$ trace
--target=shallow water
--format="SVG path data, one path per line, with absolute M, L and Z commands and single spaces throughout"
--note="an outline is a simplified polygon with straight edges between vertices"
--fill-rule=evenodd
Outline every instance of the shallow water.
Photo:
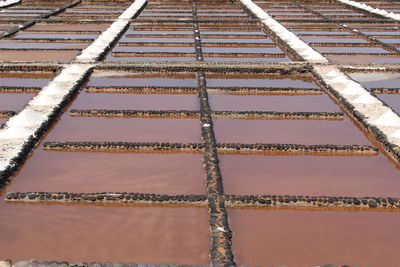
M 21 260 L 109 261 L 194 264 L 208 264 L 210 248 L 208 213 L 206 207 L 195 207 L 148 205 L 61 204 L 7 204 L 0 198 L 0 209 L 5 219 L 0 222 L 0 257 Z M 391 266 L 400 259 L 395 249 L 400 245 L 398 232 L 399 214 L 394 212 L 363 211 L 287 210 L 270 209 L 248 210 L 229 210 L 231 228 L 234 232 L 233 243 L 234 255 L 238 265 L 312 266 L 325 263 Z M 202 153 L 126 153 L 45 151 L 40 143 L 5 191 L 63 191 L 76 192 L 121 191 L 164 194 L 206 194 L 206 175 L 204 171 Z M 221 152 L 219 156 L 225 194 L 273 194 L 349 196 L 398 196 L 400 169 L 391 164 L 382 153 L 372 156 L 303 156 L 225 154 Z M 200 119 L 72 117 L 69 109 L 199 110 L 198 94 L 88 93 L 83 89 L 44 139 L 48 141 L 195 142 L 202 143 Z M 191 2 L 152 2 L 119 41 L 129 45 L 116 43 L 104 61 L 153 62 L 195 61 L 193 22 L 168 23 L 168 18 L 193 19 Z M 217 24 L 199 22 L 205 62 L 276 62 L 291 61 L 262 29 L 259 23 L 252 23 L 238 3 L 224 2 L 207 3 L 197 2 L 198 19 L 221 19 Z M 206 73 L 209 102 L 212 110 L 253 111 L 324 111 L 341 112 L 340 108 L 326 94 L 307 96 L 230 95 L 211 88 L 227 87 L 284 88 L 319 88 L 310 77 L 278 74 L 226 74 L 222 73 Z M 213 119 L 216 142 L 324 144 L 352 144 L 371 145 L 363 133 L 347 117 L 341 121 Z M 263 7 L 308 42 L 369 43 L 367 41 L 339 28 L 331 22 L 317 24 L 306 20 L 320 21 L 319 17 L 306 12 L 295 3 L 289 8 L 284 8 L 285 2 L 264 2 Z M 126 72 L 95 71 L 86 86 L 111 87 L 198 87 L 195 73 L 178 73 L 140 72 L 130 70 Z M 94 38 L 111 24 L 109 23 L 58 24 L 41 22 L 16 36 L 24 38 Z M 0 48 L 76 48 L 76 51 L 21 51 L 0 55 L 0 60 L 57 61 L 70 61 L 87 43 L 10 43 L 0 42 Z M 326 47 L 313 45 L 320 52 L 341 52 L 364 53 L 369 56 L 333 55 L 328 57 L 338 63 L 396 63 L 399 57 L 394 54 L 384 57 L 369 54 L 388 52 L 380 47 Z M 69 9 L 54 18 L 66 21 L 75 18 L 116 18 L 128 4 L 114 3 L 115 7 L 89 2 Z M 365 21 L 373 19 L 337 4 L 305 3 L 306 7 L 321 10 L 339 23 L 362 16 Z M 34 94 L 0 94 L 4 96 L 0 103 L 4 109 L 20 109 Z M 0 78 L 1 85 L 45 86 L 49 79 L 37 80 L 10 78 Z M 386 79 L 381 75 L 378 80 L 361 82 L 369 87 L 398 87 L 398 76 L 393 75 Z M 395 31 L 363 29 L 369 34 L 377 36 L 385 42 L 397 42 Z M 398 95 L 378 95 L 383 99 L 398 110 Z M 377 27 L 395 27 L 394 23 L 382 24 L 364 23 L 360 26 Z M 191 53 L 188 57 L 166 56 L 168 52 Z M 117 52 L 144 52 L 135 56 L 111 54 Z M 165 23 L 142 22 L 147 19 L 164 19 Z M 278 53 L 276 57 L 265 57 L 269 53 Z
M 110 24 L 99 23 L 101 24 L 86 24 L 88 23 L 82 24 L 44 24 L 38 23 L 29 28 L 30 32 L 35 30 L 39 31 L 63 31 L 67 30 L 88 31 L 102 31 L 108 28 Z
M 82 49 L 88 46 L 90 44 L 88 43 L 36 43 L 38 42 L 33 43 L 17 42 L 10 41 L 8 42 L 0 42 L 0 49 L 6 48 L 9 49 L 16 49 L 14 48 L 23 49 L 30 49 L 34 48 L 43 49 L 59 49 L 57 48 L 66 49 Z
M 380 94 L 376 96 L 383 101 L 389 106 L 396 112 L 399 114 L 400 114 L 400 94 Z
M 70 117 L 66 113 L 56 125 L 55 129 L 51 131 L 45 140 L 48 141 L 90 141 L 131 142 L 172 142 L 185 143 L 192 142 L 197 143 L 201 142 L 200 133 L 200 119 L 169 119 L 165 118 L 159 119 L 135 118 L 104 118 L 82 117 Z
M 400 56 L 399 56 L 395 54 L 382 55 L 366 54 L 362 54 L 358 55 L 323 55 L 327 58 L 332 62 L 334 63 L 345 64 L 365 64 L 396 63 L 400 63 Z
M 15 50 L 10 53 L 10 51 L 0 51 L 0 61 L 25 61 L 29 62 L 50 61 L 69 61 L 76 57 L 81 51 L 70 50 L 72 51 L 63 51 L 43 50 L 45 51 L 39 50 Z
M 276 209 L 254 210 L 237 209 L 228 211 L 232 229 L 234 233 L 233 246 L 238 264 L 261 265 L 281 265 L 305 267 L 328 263 L 340 265 L 345 264 L 363 266 L 379 266 L 396 267 L 400 257 L 396 250 L 400 243 L 399 233 L 397 229 L 400 219 L 400 212 L 386 212 L 368 211 L 360 212 L 349 210 L 338 211 L 304 210 L 282 210 Z
M 213 74 L 209 73 L 206 74 L 207 82 L 207 87 L 261 87 L 274 87 L 285 88 L 289 87 L 294 88 L 318 88 L 316 84 L 307 77 L 302 77 L 279 75 L 251 75 L 243 74 L 239 76 L 235 75 Z
M 367 139 L 354 125 L 348 118 L 342 121 L 325 121 L 303 120 L 254 120 L 232 119 L 214 119 L 214 127 L 217 142 L 222 143 L 273 143 L 296 144 L 313 145 L 320 144 L 348 145 L 355 144 L 364 145 L 369 143 Z
M 9 73 L 0 73 L 0 85 L 3 86 L 30 87 L 34 86 L 35 87 L 42 87 L 47 84 L 50 80 L 51 75 L 40 75 L 36 78 L 30 74 L 29 73 L 25 74 L 26 75 L 22 74 L 13 75 Z
M 166 94 L 119 94 L 115 93 L 111 94 L 95 94 L 82 92 L 72 106 L 71 109 L 121 109 L 144 110 L 199 110 L 199 103 L 197 95 L 181 95 L 174 94 L 170 95 Z
M 97 34 L 75 34 L 55 33 L 25 33 L 21 32 L 14 37 L 17 39 L 65 39 L 94 39 L 99 35 Z
M 105 60 L 105 61 L 116 62 L 120 61 L 121 62 L 172 62 L 194 62 L 197 60 L 196 59 L 193 54 L 193 57 L 179 57 L 175 56 L 171 57 L 154 57 L 150 56 L 144 57 L 113 57 L 112 55 L 108 55 Z
M 332 112 L 340 112 L 340 108 L 335 104 L 325 95 L 301 96 L 290 95 L 285 96 L 259 95 L 234 95 L 210 94 L 209 99 L 210 105 L 213 110 L 222 110 L 245 111 L 253 110 L 254 111 L 273 111 L 294 112 L 298 111 L 311 112 L 329 111 Z
M 205 194 L 205 176 L 202 166 L 202 154 L 191 154 L 165 153 L 161 154 L 153 153 L 101 153 L 79 152 L 60 152 L 44 151 L 41 147 L 31 157 L 29 161 L 25 164 L 15 180 L 7 190 L 14 192 L 18 191 L 73 192 L 77 193 L 84 192 L 125 192 L 150 193 L 176 195 L 181 194 Z
M 0 93 L 0 110 L 5 110 L 18 111 L 22 109 L 27 103 L 35 94 L 26 94 L 4 93 Z
M 378 72 L 361 72 L 359 73 L 348 73 L 349 76 L 356 81 L 361 83 L 364 87 L 369 88 L 400 88 L 400 74 L 396 73 Z
M 220 58 L 218 54 L 218 56 L 213 55 L 212 57 L 208 57 L 205 53 L 204 59 L 205 61 L 224 62 L 287 62 L 292 60 L 283 54 L 281 54 L 276 57 L 257 57 L 249 56 L 247 58 L 245 53 L 243 56 L 241 54 L 240 57 L 231 56 L 233 57 L 227 57 L 222 54 L 221 54 Z
M 130 76 L 128 72 L 126 75 L 117 76 L 101 77 L 92 77 L 87 86 L 135 86 L 133 87 L 141 86 L 145 87 L 152 86 L 175 87 L 197 87 L 197 81 L 195 78 L 194 74 L 185 75 L 184 73 L 183 75 L 177 74 L 178 75 L 170 74 L 160 74 L 132 73 Z
M 400 196 L 397 189 L 400 185 L 400 167 L 395 167 L 381 154 L 376 156 L 308 156 L 302 155 L 292 156 L 276 155 L 272 156 L 260 155 L 220 155 L 222 175 L 224 179 L 224 188 L 226 193 L 243 195 L 250 194 L 287 195 L 330 196 L 348 196 L 361 197 L 365 196 L 396 197 Z
M 58 260 L 66 260 L 72 262 L 112 261 L 135 262 L 150 262 L 159 263 L 170 262 L 207 264 L 209 239 L 208 234 L 208 219 L 207 210 L 202 208 L 184 208 L 136 206 L 68 205 L 50 205 L 8 204 L 0 199 L 0 206 L 3 217 L 8 219 L 0 222 L 0 232 L 2 236 L 0 243 L 2 248 L 0 254 L 0 258 L 11 258 L 15 261 L 25 260 L 33 258 L 40 261 L 51 259 Z

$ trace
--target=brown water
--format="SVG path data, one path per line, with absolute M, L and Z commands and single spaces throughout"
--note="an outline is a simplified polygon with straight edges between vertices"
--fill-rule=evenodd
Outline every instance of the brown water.
M 200 120 L 196 119 L 161 119 L 123 118 L 101 118 L 81 117 L 75 118 L 65 114 L 61 120 L 56 125 L 54 129 L 49 134 L 45 140 L 48 141 L 114 141 L 137 142 L 178 142 L 182 143 L 193 142 L 197 143 L 201 142 L 200 131 Z
M 0 258 L 11 258 L 15 261 L 33 258 L 39 260 L 150 262 L 154 263 L 207 264 L 210 243 L 207 209 L 181 206 L 76 204 L 6 204 L 0 197 L 0 209 L 5 219 L 0 222 Z M 306 266 L 329 263 L 344 263 L 391 267 L 400 260 L 397 251 L 399 213 L 335 211 L 265 210 L 229 210 L 230 221 L 234 234 L 233 247 L 238 264 Z M 166 194 L 205 194 L 206 185 L 201 154 L 167 153 L 104 153 L 43 151 L 41 144 L 26 162 L 6 191 L 65 191 L 76 192 L 121 191 Z M 398 196 L 399 172 L 382 154 L 371 157 L 234 155 L 222 154 L 220 158 L 225 191 L 229 194 L 286 194 L 303 195 Z M 69 116 L 68 110 L 46 137 L 46 141 L 200 142 L 200 119 L 93 118 Z M 217 142 L 327 144 L 371 144 L 347 117 L 344 121 L 248 120 L 214 119 Z M 260 61 L 271 62 L 290 61 L 277 46 L 244 48 L 244 43 L 271 44 L 271 40 L 260 31 L 259 25 L 246 25 L 247 17 L 236 21 L 244 24 L 227 23 L 212 27 L 208 24 L 201 25 L 202 41 L 209 44 L 203 48 L 205 61 Z M 190 23 L 175 24 L 187 28 L 169 29 L 162 24 L 143 23 L 151 30 L 128 30 L 120 41 L 128 41 L 139 46 L 116 46 L 113 51 L 166 52 L 191 52 L 193 57 L 171 57 L 148 54 L 132 57 L 113 57 L 110 52 L 105 61 L 196 61 L 193 48 L 194 38 L 159 38 L 157 34 L 193 34 Z M 199 110 L 197 95 L 141 94 L 89 94 L 82 91 L 70 107 L 76 109 Z M 341 111 L 326 95 L 310 96 L 260 96 L 246 95 L 236 96 L 211 93 L 209 97 L 212 110 L 309 111 Z M 177 87 L 197 87 L 195 74 L 130 73 L 95 72 L 89 82 L 88 86 Z M 235 74 L 207 74 L 207 87 L 241 87 L 318 88 L 310 77 L 289 75 Z M 40 24 L 30 28 L 25 38 L 40 37 L 93 37 L 111 24 Z M 4 60 L 65 61 L 72 59 L 79 52 L 51 51 L 20 51 L 3 55 Z M 219 8 L 198 2 L 202 19 L 246 17 L 239 6 L 217 4 Z M 81 18 L 85 12 L 95 19 L 111 15 L 115 18 L 117 13 L 96 11 L 110 7 L 99 7 L 97 2 L 90 6 L 73 8 L 57 17 L 61 19 Z M 192 18 L 190 4 L 171 3 L 169 14 L 155 12 L 144 14 L 143 18 Z M 397 62 L 398 57 L 346 56 L 331 57 L 338 62 Z M 343 32 L 345 36 L 313 36 L 303 37 L 309 42 L 368 42 Z M 381 48 L 323 47 L 325 52 L 385 52 Z M 231 53 L 282 53 L 281 57 L 232 57 Z M 285 10 L 287 14 L 298 15 L 298 20 L 319 18 L 300 12 L 294 6 Z M 37 44 L 38 47 L 71 48 L 77 44 Z M 4 98 L 0 103 L 19 108 L 17 101 Z M 285 2 L 272 4 L 275 11 L 279 11 Z M 146 43 L 162 42 L 166 45 L 154 46 L 146 47 Z M 154 3 L 149 5 L 168 7 L 168 3 Z M 11 84 L 37 84 L 15 80 Z M 183 43 L 182 47 L 171 47 L 172 43 Z M 74 31 L 88 31 L 81 35 Z M 17 43 L 19 48 L 27 43 Z M 188 11 L 182 13 L 173 9 Z M 218 10 L 226 13 L 212 13 Z
M 140 52 L 159 53 L 159 52 L 164 53 L 176 52 L 181 53 L 195 53 L 195 48 L 193 47 L 182 47 L 178 46 L 172 47 L 164 47 L 160 46 L 156 47 L 138 46 L 118 46 L 118 48 L 114 49 L 113 52 L 136 52 L 134 53 Z
M 342 121 L 324 121 L 302 120 L 253 120 L 231 119 L 214 119 L 214 127 L 217 142 L 222 143 L 277 143 L 300 144 L 310 145 L 317 144 L 332 144 L 339 145 L 362 144 L 369 144 L 369 142 L 360 130 L 356 128 L 352 122 L 347 118 Z
M 340 108 L 335 104 L 325 95 L 302 96 L 288 95 L 283 96 L 275 95 L 233 95 L 209 94 L 209 100 L 212 110 L 223 110 L 246 111 L 252 110 L 255 111 L 282 111 L 286 112 L 303 111 L 317 112 L 322 111 L 340 111 Z
M 39 148 L 24 166 L 7 191 L 23 191 L 78 192 L 132 192 L 166 194 L 172 195 L 181 194 L 205 194 L 205 176 L 202 166 L 202 154 L 194 154 L 116 153 L 57 152 L 45 151 Z
M 197 87 L 197 82 L 196 78 L 194 74 L 190 74 L 180 73 L 173 74 L 165 73 L 167 74 L 157 73 L 127 73 L 109 72 L 111 73 L 104 72 L 94 73 L 87 86 L 141 86 L 145 87 L 152 86 L 177 87 L 181 86 L 184 87 Z
M 17 48 L 22 49 L 30 49 L 34 48 L 47 49 L 59 49 L 57 48 L 66 49 L 82 49 L 88 46 L 90 44 L 86 43 L 78 43 L 80 42 L 74 43 L 50 43 L 26 42 L 28 43 L 22 42 L 16 42 L 14 41 L 6 42 L 2 41 L 4 42 L 0 42 L 0 49 L 6 48 L 7 49 L 13 49 Z
M 157 37 L 159 38 L 154 37 L 150 37 L 130 38 L 122 37 L 120 40 L 120 42 L 134 43 L 155 43 L 153 42 L 159 43 L 157 42 L 166 43 L 194 43 L 194 38 L 165 38 Z
M 400 57 L 395 54 L 389 55 L 388 56 L 382 55 L 367 54 L 363 54 L 361 55 L 323 55 L 327 58 L 332 62 L 334 63 L 345 64 L 373 64 L 394 63 L 400 63 Z
M 225 53 L 232 53 L 253 54 L 262 54 L 277 53 L 281 53 L 282 55 L 282 51 L 278 48 L 277 47 L 273 48 L 272 47 L 268 48 L 264 48 L 244 47 L 206 47 L 202 48 L 203 53 L 221 53 L 222 55 Z
M 368 54 L 381 53 L 389 53 L 390 52 L 380 47 L 353 47 L 345 46 L 319 47 L 314 45 L 313 47 L 320 53 L 364 53 Z
M 343 36 L 343 38 L 335 37 L 335 38 L 326 36 L 328 37 L 303 36 L 301 39 L 308 43 L 312 42 L 323 43 L 369 43 L 369 42 L 363 39 L 359 38 L 351 38 L 348 36 Z
M 47 61 L 69 61 L 76 57 L 81 51 L 76 50 L 68 51 L 59 51 L 43 50 L 45 51 L 37 50 L 32 51 L 28 50 L 15 50 L 11 52 L 9 51 L 0 51 L 0 61 L 26 61 L 30 62 Z
M 0 86 L 4 86 L 25 87 L 42 87 L 46 85 L 50 80 L 51 77 L 52 79 L 53 74 L 40 74 L 36 75 L 33 73 L 8 73 L 2 72 L 4 73 L 0 73 Z
M 193 54 L 193 57 L 176 57 L 178 56 L 170 57 L 150 57 L 146 56 L 140 57 L 114 57 L 110 54 L 106 57 L 105 62 L 110 61 L 131 62 L 179 62 L 192 62 L 196 61 L 196 59 Z
M 219 74 L 207 73 L 206 75 L 208 87 L 276 87 L 285 88 L 289 87 L 298 88 L 319 88 L 309 77 L 305 76 L 283 75 L 273 74 L 269 75 L 265 74 L 243 74 L 239 75 L 235 74 Z
M 224 189 L 227 194 L 266 194 L 323 196 L 321 195 L 336 196 L 365 196 L 400 197 L 399 191 L 400 181 L 400 166 L 396 167 L 389 162 L 382 154 L 375 156 L 292 156 L 234 155 L 220 155 L 222 176 L 224 180 Z
M 400 114 L 400 94 L 381 94 L 376 96 L 380 99 L 386 103 L 389 106 L 396 112 L 399 114 Z
M 34 259 L 41 261 L 48 260 L 66 260 L 72 262 L 80 261 L 89 262 L 93 261 L 170 263 L 175 262 L 183 264 L 187 263 L 207 264 L 208 260 L 209 243 L 208 230 L 208 218 L 207 209 L 197 208 L 134 206 L 73 205 L 47 205 L 7 204 L 0 200 L 0 207 L 3 217 L 8 219 L 0 221 L 0 233 L 2 237 L 0 241 L 0 258 L 11 258 L 15 261 Z
M 235 57 L 237 56 L 231 57 L 227 57 L 223 55 L 220 56 L 222 57 L 218 57 L 214 56 L 210 57 L 205 56 L 204 59 L 205 61 L 222 62 L 287 62 L 292 60 L 283 54 L 282 54 L 278 56 L 280 57 L 270 57 L 272 58 L 266 57 L 249 57 L 243 56 Z
M 399 73 L 377 72 L 361 72 L 359 73 L 348 73 L 349 76 L 353 79 L 361 83 L 364 87 L 369 88 L 400 88 L 400 75 Z
M 173 94 L 175 95 L 159 94 L 95 94 L 82 92 L 74 103 L 71 108 L 80 109 L 123 109 L 146 110 L 199 110 L 199 103 L 197 95 L 181 95 Z
M 22 109 L 23 107 L 35 94 L 25 94 L 5 93 L 0 93 L 0 110 L 9 110 L 18 111 Z
M 44 39 L 50 39 L 48 40 L 57 39 L 95 39 L 98 35 L 98 33 L 89 34 L 85 34 L 81 33 L 77 34 L 61 32 L 55 32 L 53 31 L 44 33 L 42 32 L 34 32 L 28 31 L 30 32 L 23 32 L 23 31 L 15 35 L 15 39 L 39 39 L 37 40 Z
M 339 265 L 346 264 L 353 266 L 374 266 L 397 267 L 400 260 L 400 255 L 396 250 L 400 243 L 400 234 L 398 227 L 400 220 L 400 212 L 387 212 L 367 211 L 363 212 L 349 211 L 295 210 L 264 209 L 266 210 L 229 210 L 231 228 L 234 232 L 233 247 L 238 264 L 270 266 L 277 265 L 304 267 L 327 264 L 335 264 Z
M 101 24 L 103 23 L 97 24 L 86 24 L 88 23 L 82 24 L 83 23 L 77 24 L 44 24 L 38 23 L 28 29 L 31 31 L 64 31 L 69 30 L 84 31 L 103 31 L 108 28 L 111 24 Z

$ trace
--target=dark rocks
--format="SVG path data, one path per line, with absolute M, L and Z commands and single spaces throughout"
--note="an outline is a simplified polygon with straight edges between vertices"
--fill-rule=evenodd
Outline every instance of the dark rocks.
M 63 143 L 55 142 L 47 142 L 43 144 L 45 149 L 50 150 L 103 150 L 129 151 L 146 150 L 164 151 L 173 150 L 192 150 L 197 151 L 204 148 L 204 144 L 192 143 L 185 144 L 175 143 L 160 143 L 156 142 L 152 143 L 144 143 L 136 142 L 138 143 L 122 142 L 67 142 Z
M 369 207 L 372 208 L 377 208 L 377 206 L 378 206 L 376 202 L 372 200 L 371 199 L 368 203 Z
M 308 206 L 325 207 L 335 206 L 340 207 L 362 207 L 366 205 L 371 208 L 379 206 L 389 208 L 397 208 L 397 205 L 389 205 L 390 202 L 395 203 L 393 199 L 389 200 L 384 198 L 370 198 L 366 197 L 362 198 L 350 197 L 337 197 L 321 196 L 317 197 L 313 196 L 291 196 L 287 195 L 283 196 L 269 195 L 246 195 L 242 196 L 236 195 L 225 195 L 225 200 L 232 203 L 234 205 L 243 205 L 247 206 L 260 205 L 292 206 L 299 206 L 310 207 Z M 370 206 L 369 203 L 370 201 L 372 201 Z
M 30 193 L 29 195 L 28 193 L 28 197 L 30 200 L 34 200 L 37 196 L 37 194 L 35 193 Z

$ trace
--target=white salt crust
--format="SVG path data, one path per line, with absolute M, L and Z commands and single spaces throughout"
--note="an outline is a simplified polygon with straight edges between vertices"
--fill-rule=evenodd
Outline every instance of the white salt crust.
M 385 10 L 377 8 L 374 8 L 364 3 L 362 3 L 350 0 L 336 0 L 344 4 L 350 5 L 357 8 L 379 15 L 392 19 L 399 21 L 400 21 L 400 14 L 395 13 L 393 12 L 389 12 Z
M 104 32 L 86 49 L 82 53 L 75 62 L 64 67 L 60 74 L 51 81 L 34 97 L 30 100 L 23 110 L 8 120 L 4 128 L 0 130 L 0 171 L 4 171 L 8 167 L 12 167 L 12 159 L 17 157 L 31 137 L 35 137 L 35 133 L 47 122 L 54 111 L 59 107 L 63 100 L 85 76 L 94 65 L 92 64 L 80 64 L 79 61 L 83 63 L 95 61 L 100 54 L 107 48 L 129 23 L 129 21 L 146 2 L 146 0 L 137 0 Z
M 400 146 L 400 117 L 388 107 L 384 105 L 382 101 L 381 101 L 364 88 L 358 83 L 352 80 L 344 74 L 335 66 L 314 66 L 316 73 L 334 90 L 355 107 L 355 111 L 357 111 L 364 115 L 367 123 L 378 128 L 380 130 L 387 136 L 389 141 L 394 144 Z M 337 73 L 336 77 L 332 77 L 332 73 Z
M 250 0 L 241 0 L 241 3 L 249 9 L 253 13 L 272 31 L 280 38 L 285 42 L 293 49 L 302 57 L 306 60 L 311 62 L 318 63 L 329 63 L 328 59 L 324 57 L 316 51 L 309 46 L 298 37 L 294 34 L 288 30 L 278 22 L 268 15 L 265 11 L 255 4 Z
M 107 47 L 111 45 L 113 41 L 123 30 L 129 23 L 129 20 L 136 15 L 136 13 L 140 10 L 147 0 L 136 0 L 133 4 L 120 15 L 117 20 L 98 37 L 92 44 L 82 51 L 80 55 L 76 57 L 75 61 L 83 63 L 84 62 L 93 62 L 97 60 L 100 55 Z
M 399 130 L 395 132 L 391 135 L 393 138 L 399 138 L 400 140 L 400 130 Z
M 334 90 L 356 108 L 354 109 L 364 115 L 367 123 L 376 127 L 383 132 L 391 143 L 400 146 L 400 117 L 388 107 L 383 104 L 383 102 L 374 96 L 362 86 L 348 77 L 338 68 L 334 66 L 314 66 L 316 73 Z M 241 0 L 241 2 L 263 22 L 268 27 L 273 31 L 294 50 L 305 59 L 310 62 L 321 63 L 329 63 L 329 61 L 302 41 L 299 38 L 273 19 L 264 11 L 250 0 Z M 347 0 L 337 0 L 343 2 L 359 3 Z
M 74 86 L 81 81 L 86 74 L 92 67 L 92 65 L 79 65 L 75 64 L 64 68 L 58 76 L 47 85 L 33 98 L 29 101 L 25 108 L 16 115 L 9 119 L 5 125 L 4 129 L 0 130 L 0 172 L 9 166 L 11 167 L 11 160 L 17 156 L 31 137 L 35 137 L 36 131 L 50 119 L 50 116 L 53 112 L 61 103 L 66 95 L 71 92 Z M 77 71 L 78 68 L 80 72 Z
M 0 7 L 7 7 L 7 6 L 19 3 L 21 0 L 7 0 L 5 1 L 0 1 Z

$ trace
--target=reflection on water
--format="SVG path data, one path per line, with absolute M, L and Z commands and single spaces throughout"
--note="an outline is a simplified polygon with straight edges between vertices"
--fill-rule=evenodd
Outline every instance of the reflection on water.
M 320 111 L 329 112 L 341 112 L 340 108 L 325 95 L 316 95 L 300 96 L 294 95 L 286 96 L 246 95 L 232 95 L 210 94 L 209 100 L 212 110 L 223 110 L 246 111 L 271 111 L 294 112 L 322 112 Z
M 144 110 L 199 110 L 199 103 L 197 95 L 193 94 L 189 95 L 177 94 L 170 95 L 164 94 L 91 94 L 82 92 L 72 106 L 71 109 L 115 109 L 119 110 L 121 109 Z
M 382 94 L 378 95 L 378 98 L 385 102 L 388 106 L 390 106 L 393 110 L 399 114 L 400 114 L 400 94 Z
M 239 210 L 229 210 L 231 228 L 234 232 L 233 247 L 238 264 L 259 265 L 263 266 L 276 265 L 295 266 L 302 267 L 327 264 L 335 264 L 340 265 L 345 264 L 361 266 L 379 266 L 396 267 L 400 260 L 400 256 L 397 252 L 397 248 L 400 244 L 400 233 L 397 229 L 400 222 L 400 213 L 366 212 L 336 211 L 310 211 L 288 210 Z
M 43 51 L 39 50 L 32 51 L 28 50 L 16 50 L 11 53 L 8 51 L 0 51 L 0 61 L 26 61 L 30 62 L 45 61 L 67 61 L 71 60 L 81 52 L 77 50 L 67 51 L 59 51 L 47 50 Z
M 202 166 L 202 154 L 155 154 L 115 153 L 53 152 L 40 150 L 36 151 L 26 163 L 7 190 L 13 192 L 22 191 L 73 192 L 77 193 L 86 192 L 126 192 L 151 193 L 175 195 L 180 194 L 205 194 L 205 176 Z
M 155 263 L 176 262 L 182 264 L 186 263 L 207 264 L 209 239 L 208 234 L 208 217 L 206 209 L 198 208 L 183 208 L 135 206 L 108 207 L 103 206 L 63 205 L 38 205 L 8 204 L 0 199 L 0 209 L 2 213 L 2 218 L 8 218 L 0 221 L 0 248 L 0 258 L 10 258 L 16 261 L 31 259 L 42 261 L 47 260 L 64 260 L 72 262 L 80 261 L 89 262 L 93 261 L 112 262 L 148 262 Z
M 359 196 L 399 197 L 400 177 L 400 166 L 396 167 L 389 162 L 382 154 L 375 156 L 289 156 L 229 155 L 220 155 L 221 165 L 221 171 L 224 178 L 224 189 L 227 194 L 266 194 L 324 196 Z
M 349 119 L 346 118 L 342 121 L 327 121 L 305 120 L 250 120 L 228 119 L 214 119 L 214 127 L 216 134 L 216 140 L 220 143 L 278 143 L 311 145 L 316 144 L 326 144 L 345 145 L 357 144 L 364 145 L 370 143 L 360 130 L 359 131 Z
M 79 24 L 42 24 L 38 23 L 28 29 L 31 31 L 61 31 L 70 30 L 70 31 L 74 30 L 81 31 L 102 31 L 108 28 L 110 24 L 89 24 L 91 23 Z
M 51 131 L 45 141 L 85 141 L 144 142 L 166 142 L 197 143 L 201 142 L 200 120 L 196 119 L 165 119 L 121 118 L 76 117 L 70 117 L 66 113 L 58 123 L 53 131 Z

